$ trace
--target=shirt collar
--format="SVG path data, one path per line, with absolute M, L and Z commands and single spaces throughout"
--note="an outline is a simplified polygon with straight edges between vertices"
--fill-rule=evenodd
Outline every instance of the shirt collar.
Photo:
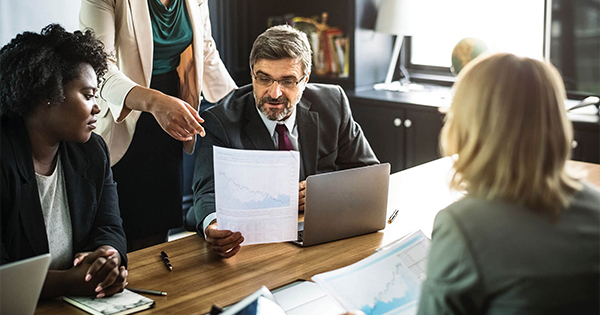
M 286 128 L 290 134 L 292 132 L 295 125 L 296 119 L 296 114 L 297 110 L 296 105 L 293 110 L 290 116 L 286 120 L 282 121 L 274 121 L 269 119 L 259 110 L 257 106 L 255 106 L 255 107 L 259 114 L 264 124 L 268 130 L 270 135 L 273 137 L 275 130 L 277 124 L 285 124 Z

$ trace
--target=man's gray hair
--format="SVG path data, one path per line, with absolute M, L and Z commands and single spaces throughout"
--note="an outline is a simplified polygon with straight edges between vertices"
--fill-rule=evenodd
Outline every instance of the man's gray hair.
M 270 28 L 257 37 L 253 45 L 250 55 L 250 67 L 252 71 L 254 64 L 260 59 L 275 60 L 279 60 L 287 58 L 300 59 L 303 67 L 303 73 L 306 74 L 311 70 L 311 48 L 307 37 L 305 33 L 299 31 L 288 25 L 278 25 Z

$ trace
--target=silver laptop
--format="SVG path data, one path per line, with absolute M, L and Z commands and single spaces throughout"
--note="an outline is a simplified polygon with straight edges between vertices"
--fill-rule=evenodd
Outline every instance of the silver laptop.
M 387 206 L 390 166 L 388 162 L 383 164 L 375 165 L 309 176 L 307 179 L 304 221 L 299 223 L 298 241 L 294 243 L 303 246 L 309 246 L 377 231 L 385 227 Z
M 0 314 L 25 314 L 30 315 L 34 313 L 47 273 L 51 258 L 50 253 L 41 255 L 0 266 Z

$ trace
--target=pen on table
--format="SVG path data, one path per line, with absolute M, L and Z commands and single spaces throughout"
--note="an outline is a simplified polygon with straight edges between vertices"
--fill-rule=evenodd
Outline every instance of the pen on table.
M 388 220 L 388 224 L 391 224 L 396 217 L 398 213 L 398 209 L 395 209 L 394 211 Z
M 166 253 L 167 252 L 161 251 L 161 256 L 167 268 L 171 271 L 173 270 L 172 266 L 168 257 Z
M 211 308 L 211 310 L 209 314 L 207 315 L 217 315 L 223 312 L 223 308 L 222 308 L 218 305 L 217 304 L 213 304 Z
M 145 294 L 149 294 L 156 295 L 166 296 L 168 292 L 160 291 L 151 290 L 134 288 L 127 287 L 127 289 L 133 292 Z

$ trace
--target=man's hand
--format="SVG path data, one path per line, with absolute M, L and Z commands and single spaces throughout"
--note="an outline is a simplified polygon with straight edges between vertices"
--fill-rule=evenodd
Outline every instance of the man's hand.
M 305 203 L 306 185 L 306 181 L 301 181 L 299 184 L 299 191 L 298 208 L 299 212 L 303 212 L 304 210 Z
M 90 283 L 97 283 L 94 290 L 98 298 L 109 296 L 122 291 L 127 284 L 127 271 L 124 266 L 120 266 L 121 261 L 121 257 L 118 251 L 112 247 L 106 245 L 100 247 L 93 252 L 78 253 L 75 257 L 73 270 L 79 265 L 87 267 L 83 281 Z
M 241 248 L 241 244 L 244 240 L 244 239 L 240 232 L 234 232 L 227 230 L 219 230 L 215 221 L 206 227 L 205 234 L 205 240 L 210 246 L 212 250 L 222 257 L 229 258 L 235 255 Z

